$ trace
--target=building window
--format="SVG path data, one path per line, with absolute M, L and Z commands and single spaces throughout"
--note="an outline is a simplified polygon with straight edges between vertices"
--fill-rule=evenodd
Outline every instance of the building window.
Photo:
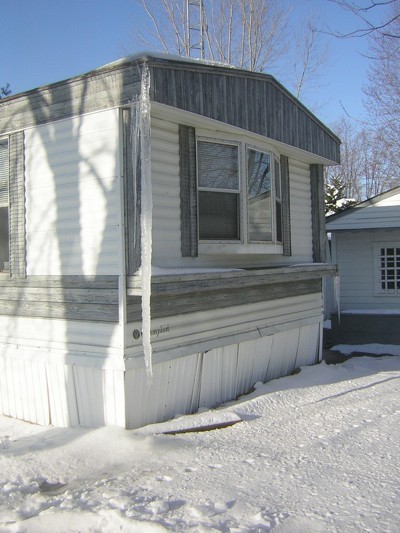
M 239 158 L 239 149 L 237 145 L 212 142 L 198 141 L 198 189 L 199 221 L 199 239 L 204 240 L 240 240 L 240 233 L 239 215 L 240 207 Z
M 258 243 L 282 243 L 282 233 L 281 181 L 279 160 L 272 153 L 238 143 L 200 139 L 197 143 L 198 224 L 200 241 L 212 241 Z
M 385 244 L 376 246 L 378 253 L 378 292 L 385 295 L 396 294 L 400 294 L 400 243 L 392 244 Z
M 8 193 L 9 171 L 9 161 L 8 140 L 0 140 L 0 272 L 9 272 L 9 198 Z

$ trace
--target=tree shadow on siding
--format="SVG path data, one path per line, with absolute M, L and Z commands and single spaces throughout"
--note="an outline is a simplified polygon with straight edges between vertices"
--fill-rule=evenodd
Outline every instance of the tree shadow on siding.
M 106 371 L 90 361 L 108 358 L 114 330 L 119 321 L 118 283 L 121 261 L 115 255 L 115 243 L 120 236 L 119 161 L 119 120 L 109 135 L 114 135 L 114 148 L 110 149 L 106 134 L 100 142 L 96 131 L 85 133 L 86 113 L 114 108 L 113 101 L 123 103 L 125 79 L 121 85 L 121 94 L 116 94 L 111 80 L 103 76 L 93 87 L 90 76 L 84 76 L 78 82 L 58 84 L 29 93 L 27 99 L 35 128 L 33 136 L 37 145 L 26 146 L 31 158 L 31 175 L 25 173 L 26 195 L 26 232 L 27 286 L 39 288 L 36 301 L 27 302 L 28 289 L 19 287 L 9 335 L 21 316 L 46 320 L 38 324 L 49 329 L 37 337 L 46 345 L 41 351 L 42 363 L 33 361 L 18 377 L 21 381 L 19 388 L 34 388 L 28 396 L 48 396 L 48 403 L 37 408 L 49 412 L 50 423 L 72 425 L 103 425 L 108 422 L 105 402 L 106 388 Z M 102 173 L 102 162 L 105 158 L 114 162 L 113 176 L 105 177 Z M 33 379 L 34 372 L 44 373 L 47 391 L 40 390 Z M 44 163 L 49 182 L 46 189 L 42 172 L 37 166 Z M 111 376 L 109 369 L 109 388 L 118 387 L 117 376 Z M 101 99 L 108 103 L 98 104 L 92 90 L 101 91 Z M 43 353 L 48 351 L 51 357 L 45 362 Z M 81 139 L 85 135 L 92 138 L 85 144 Z M 116 346 L 114 350 L 123 356 L 121 346 Z M 111 402 L 115 402 L 114 409 L 119 409 L 115 395 Z M 62 359 L 57 352 L 58 348 L 64 353 Z M 42 368 L 33 369 L 35 362 Z M 124 413 L 115 416 L 122 420 Z M 46 276 L 39 280 L 36 276 Z

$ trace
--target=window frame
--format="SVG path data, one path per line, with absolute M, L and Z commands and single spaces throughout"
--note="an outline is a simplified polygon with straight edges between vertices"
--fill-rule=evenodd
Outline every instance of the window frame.
M 281 213 L 281 241 L 277 241 L 276 200 L 276 181 L 275 174 L 277 166 L 282 174 L 282 168 L 280 161 L 280 155 L 270 146 L 263 144 L 229 135 L 196 130 L 195 142 L 196 146 L 196 160 L 197 214 L 199 253 L 270 253 L 283 254 L 283 231 L 282 208 L 282 175 L 279 178 Z M 198 186 L 199 171 L 198 142 L 206 142 L 238 146 L 238 154 L 239 164 L 238 169 L 239 193 L 239 207 L 238 211 L 239 219 L 239 232 L 240 238 L 235 240 L 214 239 L 200 239 L 199 232 L 200 221 L 199 216 L 199 191 L 208 189 Z M 272 240 L 251 240 L 249 232 L 248 180 L 248 155 L 251 150 L 269 155 L 271 163 L 271 218 Z M 231 192 L 231 190 L 222 189 L 220 191 Z
M 241 170 L 242 164 L 241 143 L 235 140 L 230 140 L 225 138 L 221 139 L 212 137 L 196 136 L 196 183 L 197 205 L 197 213 L 198 243 L 211 243 L 232 244 L 243 243 L 243 237 L 241 221 L 243 217 L 243 199 L 242 172 Z M 200 203 L 199 192 L 216 192 L 234 194 L 238 196 L 238 206 L 237 221 L 239 228 L 239 239 L 200 239 Z M 238 189 L 224 189 L 199 186 L 199 165 L 198 148 L 199 142 L 214 144 L 220 144 L 230 146 L 236 146 L 238 150 Z
M 374 292 L 375 296 L 392 297 L 400 297 L 400 264 L 398 268 L 396 262 L 400 261 L 400 241 L 385 241 L 383 242 L 377 242 L 373 243 L 374 265 Z M 393 259 L 394 263 L 392 267 L 388 266 L 387 263 L 382 267 L 382 259 L 381 250 L 384 249 L 386 250 L 391 248 L 394 250 Z M 382 287 L 382 284 L 388 282 L 387 275 L 387 271 L 391 267 L 394 271 L 394 275 L 393 282 L 395 286 L 393 289 Z M 383 268 L 385 272 L 385 279 L 382 278 L 382 272 Z M 398 249 L 399 253 L 396 253 Z
M 4 270 L 2 266 L 0 266 L 0 278 L 5 279 L 9 279 L 11 276 L 11 261 L 10 238 L 10 183 L 10 139 L 7 135 L 6 137 L 0 137 L 0 143 L 3 144 L 3 143 L 7 145 L 7 152 L 8 162 L 6 170 L 7 201 L 7 205 L 1 205 L 0 208 L 5 208 L 7 211 L 8 237 L 8 270 Z

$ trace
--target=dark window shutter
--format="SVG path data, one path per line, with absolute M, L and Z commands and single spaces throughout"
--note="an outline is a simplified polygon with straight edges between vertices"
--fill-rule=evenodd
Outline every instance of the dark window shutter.
M 282 227 L 283 249 L 283 255 L 288 256 L 292 256 L 291 245 L 291 228 L 290 205 L 290 190 L 289 167 L 288 157 L 281 155 L 280 159 L 281 173 L 282 202 Z
M 313 259 L 313 261 L 318 263 L 326 261 L 326 238 L 324 204 L 324 186 L 323 165 L 317 164 L 310 164 L 311 196 L 312 218 Z
M 12 277 L 24 278 L 26 275 L 26 257 L 25 234 L 25 191 L 24 168 L 24 136 L 23 132 L 19 132 L 10 136 L 9 155 L 10 155 L 9 176 L 9 199 L 10 203 L 9 216 L 10 240 L 10 269 Z
M 181 251 L 183 257 L 198 257 L 198 239 L 197 216 L 197 191 L 196 168 L 196 148 L 195 129 L 192 127 L 180 125 L 179 130 L 180 177 L 181 213 Z

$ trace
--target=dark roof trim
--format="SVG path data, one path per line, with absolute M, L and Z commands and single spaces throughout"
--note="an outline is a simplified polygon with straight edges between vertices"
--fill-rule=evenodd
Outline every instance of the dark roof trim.
M 125 68 L 128 64 L 140 66 L 140 64 L 147 63 L 153 66 L 176 67 L 199 71 L 219 73 L 228 76 L 244 77 L 250 79 L 257 79 L 263 81 L 267 81 L 284 93 L 287 97 L 307 114 L 311 120 L 315 122 L 320 127 L 331 137 L 334 142 L 340 144 L 340 139 L 288 90 L 272 76 L 268 74 L 250 71 L 240 68 L 220 63 L 181 57 L 173 55 L 155 53 L 151 52 L 143 52 L 125 57 L 104 65 L 83 74 L 75 76 L 13 95 L 1 99 L 1 103 L 5 103 L 23 96 L 28 96 L 43 90 L 60 86 L 73 81 L 95 77 L 98 73 L 116 71 Z

